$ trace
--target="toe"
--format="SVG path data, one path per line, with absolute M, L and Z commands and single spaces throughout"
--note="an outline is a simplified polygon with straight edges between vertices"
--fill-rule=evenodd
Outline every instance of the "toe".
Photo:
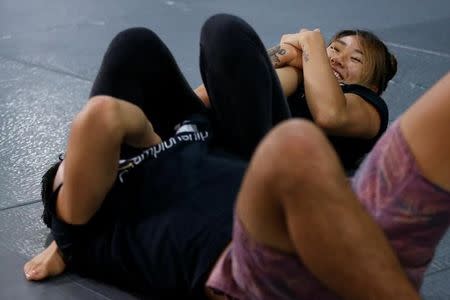
M 30 262 L 27 262 L 24 266 L 23 270 L 26 278 L 29 279 L 31 274 L 32 274 L 32 272 L 34 265 L 32 261 L 28 261 Z

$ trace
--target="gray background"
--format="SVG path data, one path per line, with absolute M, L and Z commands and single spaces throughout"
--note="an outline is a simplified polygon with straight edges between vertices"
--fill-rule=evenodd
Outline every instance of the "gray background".
M 357 27 L 372 30 L 386 42 L 399 61 L 399 71 L 384 95 L 390 108 L 392 120 L 408 107 L 411 103 L 444 74 L 450 70 L 450 0 L 420 0 L 307 1 L 231 0 L 227 1 L 205 0 L 168 1 L 162 0 L 97 1 L 39 0 L 0 0 L 0 191 L 0 269 L 0 299 L 135 299 L 132 295 L 109 286 L 70 274 L 43 283 L 35 284 L 26 282 L 21 271 L 24 262 L 43 248 L 49 232 L 40 221 L 41 207 L 39 196 L 39 180 L 47 165 L 56 160 L 58 154 L 63 152 L 71 119 L 87 99 L 91 83 L 98 69 L 102 55 L 113 36 L 123 29 L 134 26 L 144 26 L 153 29 L 169 46 L 193 88 L 201 82 L 198 67 L 198 44 L 200 27 L 207 17 L 215 13 L 224 12 L 235 14 L 244 18 L 256 29 L 266 46 L 275 45 L 279 40 L 281 33 L 295 32 L 302 28 L 320 28 L 327 39 L 338 29 Z M 422 291 L 425 299 L 450 299 L 450 236 L 447 235 L 442 242 L 428 271 Z

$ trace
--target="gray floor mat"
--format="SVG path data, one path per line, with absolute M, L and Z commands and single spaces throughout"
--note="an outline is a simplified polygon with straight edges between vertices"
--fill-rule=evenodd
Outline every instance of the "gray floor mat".
M 135 299 L 136 297 L 119 289 L 80 277 L 69 275 L 39 284 L 28 283 L 22 276 L 22 265 L 28 258 L 42 250 L 49 232 L 40 222 L 39 183 L 42 172 L 63 151 L 71 119 L 85 102 L 103 54 L 111 38 L 121 30 L 134 26 L 143 26 L 153 29 L 169 46 L 192 87 L 201 83 L 198 68 L 198 43 L 200 26 L 212 13 L 225 12 L 236 14 L 247 20 L 257 30 L 267 47 L 277 43 L 282 32 L 296 32 L 300 27 L 313 28 L 320 27 L 326 39 L 339 29 L 356 27 L 367 28 L 376 32 L 387 42 L 399 60 L 399 70 L 384 96 L 390 107 L 392 121 L 440 77 L 450 69 L 450 2 L 446 0 L 420 1 L 405 0 L 353 1 L 255 0 L 248 1 L 190 0 L 181 1 L 147 0 L 120 1 L 116 0 L 80 1 L 58 0 L 2 0 L 0 4 L 0 161 L 0 232 L 0 265 L 3 271 L 0 277 L 0 299 Z M 427 273 L 422 291 L 425 299 L 450 299 L 450 233 L 446 234 Z

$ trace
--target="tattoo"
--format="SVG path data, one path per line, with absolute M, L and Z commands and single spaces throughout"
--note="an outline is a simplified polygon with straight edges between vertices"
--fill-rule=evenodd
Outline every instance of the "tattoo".
M 276 68 L 281 66 L 281 62 L 278 56 L 281 56 L 286 54 L 288 52 L 284 49 L 282 49 L 280 45 L 278 45 L 269 49 L 268 50 L 268 54 L 273 66 Z
M 303 58 L 305 63 L 307 63 L 309 60 L 309 54 L 307 52 L 303 52 Z

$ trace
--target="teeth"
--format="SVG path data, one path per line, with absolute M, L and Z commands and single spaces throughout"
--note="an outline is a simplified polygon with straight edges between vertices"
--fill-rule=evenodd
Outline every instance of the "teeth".
M 335 77 L 339 80 L 342 80 L 342 78 L 340 74 L 335 71 L 334 72 Z

